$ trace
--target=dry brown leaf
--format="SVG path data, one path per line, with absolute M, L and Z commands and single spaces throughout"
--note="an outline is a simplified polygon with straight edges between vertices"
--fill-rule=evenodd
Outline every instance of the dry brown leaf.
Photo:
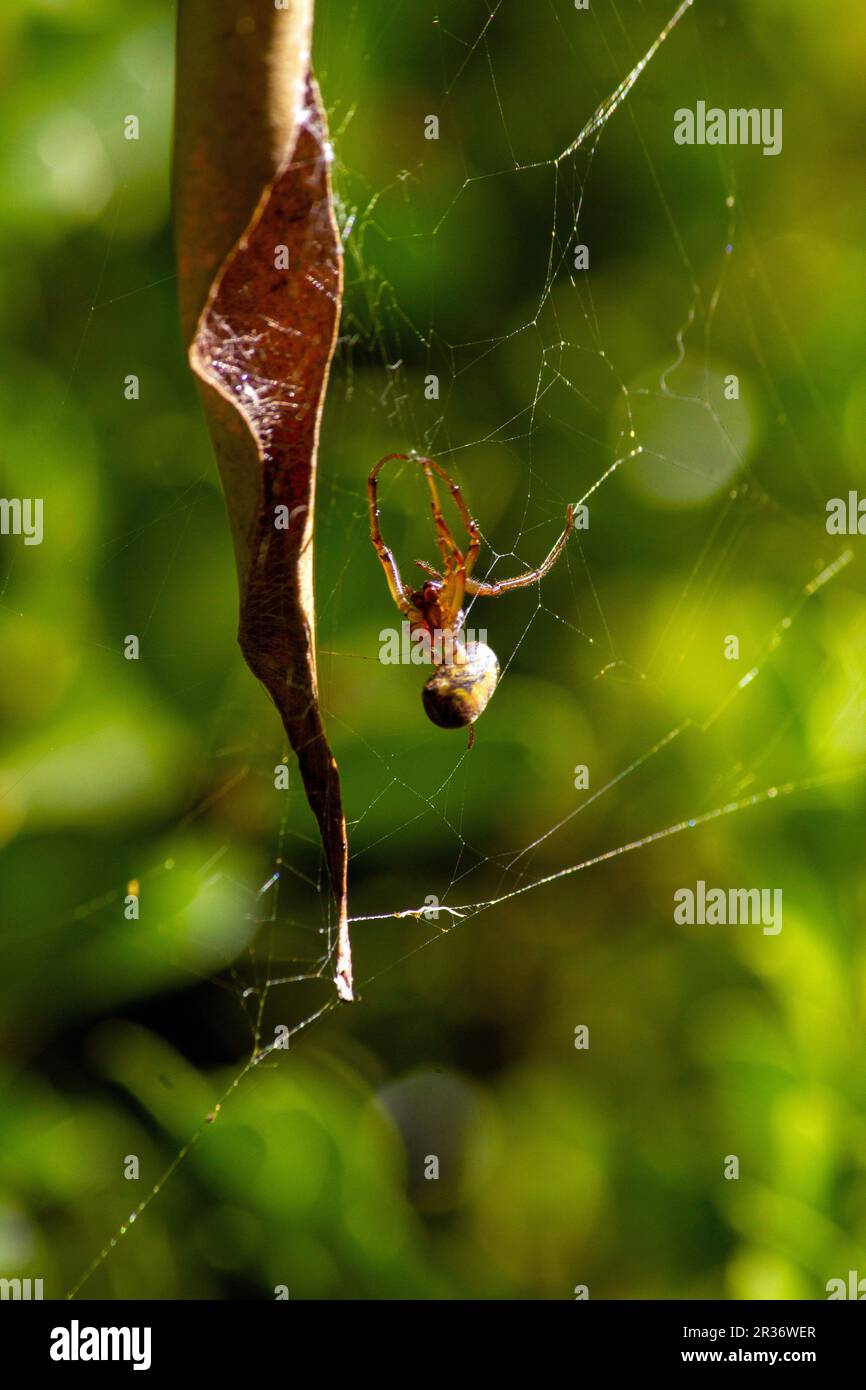
M 317 442 L 326 384 L 336 339 L 342 295 L 342 261 L 332 205 L 325 117 L 309 64 L 313 0 L 299 0 L 278 11 L 271 0 L 183 0 L 179 22 L 175 186 L 180 299 L 191 364 L 196 373 L 224 487 L 236 553 L 240 595 L 239 642 L 246 661 L 272 697 L 298 760 L 307 797 L 318 823 L 338 912 L 338 945 L 334 982 L 342 999 L 354 997 L 347 915 L 347 844 L 338 770 L 326 739 L 316 688 L 313 546 Z

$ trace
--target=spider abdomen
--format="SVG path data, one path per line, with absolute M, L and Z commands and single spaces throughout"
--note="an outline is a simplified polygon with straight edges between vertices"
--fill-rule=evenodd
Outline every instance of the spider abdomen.
M 470 642 L 454 651 L 453 659 L 438 665 L 422 688 L 422 699 L 425 711 L 432 722 L 441 728 L 461 728 L 474 722 L 485 709 L 496 688 L 500 672 L 498 660 L 492 649 L 483 643 Z

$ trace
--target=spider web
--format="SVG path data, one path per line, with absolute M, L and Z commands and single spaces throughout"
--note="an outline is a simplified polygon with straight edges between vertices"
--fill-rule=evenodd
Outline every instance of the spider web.
M 447 4 L 410 20 L 403 5 L 351 6 L 349 21 L 323 7 L 318 20 L 319 69 L 335 150 L 335 189 L 346 260 L 347 298 L 320 451 L 317 600 L 321 698 L 344 783 L 350 838 L 350 908 L 361 1011 L 462 933 L 478 932 L 477 961 L 496 958 L 497 934 L 529 907 L 543 930 L 549 970 L 582 947 L 580 883 L 596 875 L 596 897 L 624 911 L 619 864 L 733 820 L 744 829 L 788 801 L 807 807 L 863 776 L 863 631 L 850 607 L 853 550 L 823 533 L 824 483 L 788 405 L 791 374 L 824 420 L 832 415 L 807 373 L 767 263 L 763 204 L 743 210 L 735 178 L 759 151 L 707 150 L 702 222 L 671 172 L 671 111 L 691 100 L 690 62 L 707 92 L 716 36 L 710 7 L 695 3 L 528 7 Z M 485 539 L 477 574 L 493 581 L 537 564 L 558 535 L 568 502 L 587 506 L 589 519 L 548 579 L 519 596 L 471 602 L 466 625 L 485 629 L 500 658 L 502 681 L 473 747 L 424 724 L 419 695 L 422 672 L 379 662 L 380 629 L 400 626 L 369 544 L 364 485 L 371 463 L 393 449 L 428 453 L 459 479 Z M 191 872 L 204 914 L 214 890 L 234 918 L 193 953 L 157 941 L 182 972 L 213 983 L 240 1012 L 249 1046 L 207 1115 L 190 1115 L 189 1140 L 68 1290 L 74 1297 L 102 1267 L 257 1068 L 281 1063 L 279 1048 L 338 1010 L 331 980 L 335 944 L 330 893 L 297 777 L 266 837 L 267 872 L 223 843 Z M 286 754 L 275 720 L 238 675 L 217 706 L 206 785 L 159 854 L 135 870 L 145 904 L 197 853 L 196 825 L 217 808 L 230 825 L 250 784 L 261 790 Z M 415 555 L 433 558 L 423 481 L 410 463 L 381 478 L 382 527 L 407 579 Z M 436 49 L 438 69 L 423 94 L 398 89 L 357 107 L 345 95 L 363 47 L 394 54 L 415 41 Z M 70 916 L 85 929 L 122 901 L 127 884 L 108 878 Z M 183 547 L 199 487 L 195 481 L 164 518 Z M 407 162 L 386 182 L 371 150 L 386 129 Z M 544 77 L 572 88 L 572 118 L 544 108 Z M 102 299 L 102 275 L 87 319 L 124 300 L 134 317 L 146 286 Z M 485 789 L 505 749 L 513 763 L 494 816 Z M 822 688 L 820 736 L 804 744 L 801 727 Z M 728 372 L 740 372 L 744 399 L 728 405 L 722 389 Z M 649 529 L 656 540 L 643 566 L 629 550 Z M 741 659 L 723 660 L 725 635 L 741 633 Z M 439 140 L 421 139 L 426 113 L 439 113 Z M 589 765 L 589 789 L 572 786 L 574 764 Z M 474 305 L 470 313 L 450 291 L 455 276 Z M 783 484 L 771 460 L 784 452 L 791 466 Z M 750 597 L 762 582 L 772 595 L 749 612 Z M 151 614 L 170 602 L 162 590 L 146 600 Z M 707 675 L 708 624 L 719 660 Z M 579 246 L 588 246 L 590 270 L 574 265 Z M 641 259 L 642 237 L 652 240 L 655 262 Z

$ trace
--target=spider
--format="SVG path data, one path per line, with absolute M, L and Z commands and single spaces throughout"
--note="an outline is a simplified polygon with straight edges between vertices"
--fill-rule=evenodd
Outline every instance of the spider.
M 490 647 L 480 642 L 463 642 L 461 635 L 464 618 L 463 604 L 465 595 L 495 597 L 534 584 L 549 572 L 563 550 L 573 525 L 573 508 L 569 505 L 564 530 L 539 568 L 508 579 L 490 583 L 470 577 L 482 544 L 478 525 L 470 514 L 457 483 L 433 459 L 394 453 L 381 457 L 368 478 L 370 538 L 385 572 L 390 594 L 413 632 L 422 630 L 432 636 L 435 670 L 425 683 L 422 692 L 424 710 L 432 722 L 441 728 L 454 729 L 474 725 L 494 693 L 500 674 L 498 659 Z M 384 465 L 393 459 L 420 464 L 428 484 L 437 543 L 443 559 L 443 573 L 421 560 L 415 562 L 429 577 L 417 591 L 403 582 L 396 562 L 381 533 L 377 497 L 377 478 Z M 436 481 L 437 476 L 448 486 L 470 540 L 465 554 L 460 551 L 443 516 Z M 475 730 L 470 726 L 470 747 Z

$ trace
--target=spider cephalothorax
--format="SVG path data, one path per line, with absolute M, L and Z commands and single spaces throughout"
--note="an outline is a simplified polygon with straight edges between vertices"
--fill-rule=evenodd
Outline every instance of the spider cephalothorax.
M 422 628 L 432 639 L 431 656 L 435 669 L 422 688 L 422 701 L 428 717 L 441 728 L 458 728 L 473 724 L 487 706 L 499 679 L 499 663 L 493 650 L 482 642 L 463 642 L 463 597 L 476 595 L 492 597 L 537 583 L 551 568 L 562 551 L 572 527 L 572 506 L 568 507 L 565 529 L 542 564 L 536 569 L 507 580 L 489 583 L 470 577 L 482 544 L 477 523 L 472 519 L 459 488 L 437 462 L 425 457 L 416 458 L 428 482 L 437 543 L 444 562 L 442 575 L 422 560 L 416 563 L 431 576 L 418 591 L 403 584 L 396 561 L 381 535 L 377 497 L 377 478 L 382 466 L 390 460 L 412 461 L 408 455 L 391 454 L 380 459 L 371 472 L 368 482 L 371 540 L 385 572 L 392 598 L 414 632 Z M 442 514 L 435 476 L 447 484 L 470 539 L 465 554 L 459 549 Z
M 409 603 L 419 616 L 419 620 L 414 626 L 423 626 L 432 634 L 441 629 L 446 619 L 442 606 L 443 580 L 427 580 L 421 589 L 408 594 Z M 462 611 L 455 620 L 462 623 Z

